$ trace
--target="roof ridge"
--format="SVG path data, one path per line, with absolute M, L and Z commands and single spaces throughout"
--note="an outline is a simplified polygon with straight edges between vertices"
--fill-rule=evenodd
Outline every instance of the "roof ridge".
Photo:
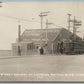
M 22 36 L 26 31 L 34 31 L 32 30 L 36 31 L 40 30 L 42 29 L 25 29 L 23 33 L 22 32 Z M 59 30 L 58 29 L 60 30 L 64 28 L 49 28 L 46 30 L 57 30 L 55 29 Z M 47 29 L 43 29 L 41 30 L 45 30 Z
M 46 30 L 51 30 L 58 29 L 64 29 L 62 28 L 49 28 Z M 24 31 L 29 31 L 32 30 L 30 31 L 35 30 L 41 30 L 41 29 L 27 29 Z M 47 29 L 43 29 L 42 30 L 45 30 Z

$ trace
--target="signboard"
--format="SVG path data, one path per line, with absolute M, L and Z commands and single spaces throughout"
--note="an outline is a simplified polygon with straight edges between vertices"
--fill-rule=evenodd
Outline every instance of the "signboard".
M 70 20 L 70 22 L 74 22 L 75 24 L 75 26 L 81 26 L 81 21 L 74 20 Z
M 81 22 L 80 24 L 76 23 L 75 22 L 75 26 L 81 26 Z
M 81 21 L 77 21 L 76 19 L 75 24 L 75 26 L 81 26 Z
M 74 21 L 77 23 L 81 23 L 81 21 L 76 21 L 78 20 Z

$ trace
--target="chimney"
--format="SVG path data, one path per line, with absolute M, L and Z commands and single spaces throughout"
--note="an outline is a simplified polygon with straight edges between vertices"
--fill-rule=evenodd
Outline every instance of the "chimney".
M 22 41 L 21 40 L 21 25 L 18 25 L 18 42 Z

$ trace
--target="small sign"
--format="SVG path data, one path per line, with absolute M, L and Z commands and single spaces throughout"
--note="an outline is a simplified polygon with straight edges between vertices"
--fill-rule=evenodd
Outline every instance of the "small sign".
M 81 21 L 76 21 L 78 20 L 74 21 L 77 23 L 81 23 Z
M 74 24 L 77 26 L 81 26 L 81 24 Z

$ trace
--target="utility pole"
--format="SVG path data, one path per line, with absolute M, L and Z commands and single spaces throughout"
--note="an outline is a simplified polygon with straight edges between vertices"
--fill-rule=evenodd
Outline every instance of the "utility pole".
M 73 24 L 73 29 L 74 39 L 76 39 L 76 34 L 78 26 L 81 26 L 81 21 L 77 21 L 75 18 L 75 15 L 74 17 Z
M 75 17 L 74 15 L 73 26 L 73 31 L 74 39 L 76 39 L 76 33 L 75 22 Z
M 42 31 L 43 27 L 43 17 L 47 16 L 47 13 L 49 13 L 49 11 L 47 12 L 41 12 L 39 16 L 41 17 L 41 42 L 42 40 L 42 35 L 43 29 Z
M 73 26 L 73 34 L 76 34 L 75 22 L 75 17 L 74 15 Z
M 70 18 L 71 14 L 67 14 L 68 16 L 68 31 L 70 31 Z
M 46 19 L 46 45 L 48 43 L 48 39 L 47 34 L 48 25 L 50 25 L 54 23 L 50 23 L 49 24 L 48 19 Z M 52 55 L 53 53 L 53 41 L 51 47 L 52 45 Z
M 67 14 L 68 16 L 68 41 L 70 37 L 69 33 L 70 31 L 70 18 L 71 14 Z
M 71 14 L 68 14 L 68 29 L 70 32 L 70 26 L 71 28 L 70 23 L 71 21 L 73 24 L 73 37 L 76 41 L 76 35 L 77 29 L 80 25 L 81 27 L 81 21 L 77 21 L 74 15 L 74 19 L 72 21 L 70 18 Z
M 48 19 L 46 19 L 46 45 L 48 40 L 47 33 L 48 25 L 50 25 L 54 23 L 50 23 L 49 24 Z
M 46 45 L 48 40 L 47 34 L 48 24 L 48 19 L 46 19 Z

